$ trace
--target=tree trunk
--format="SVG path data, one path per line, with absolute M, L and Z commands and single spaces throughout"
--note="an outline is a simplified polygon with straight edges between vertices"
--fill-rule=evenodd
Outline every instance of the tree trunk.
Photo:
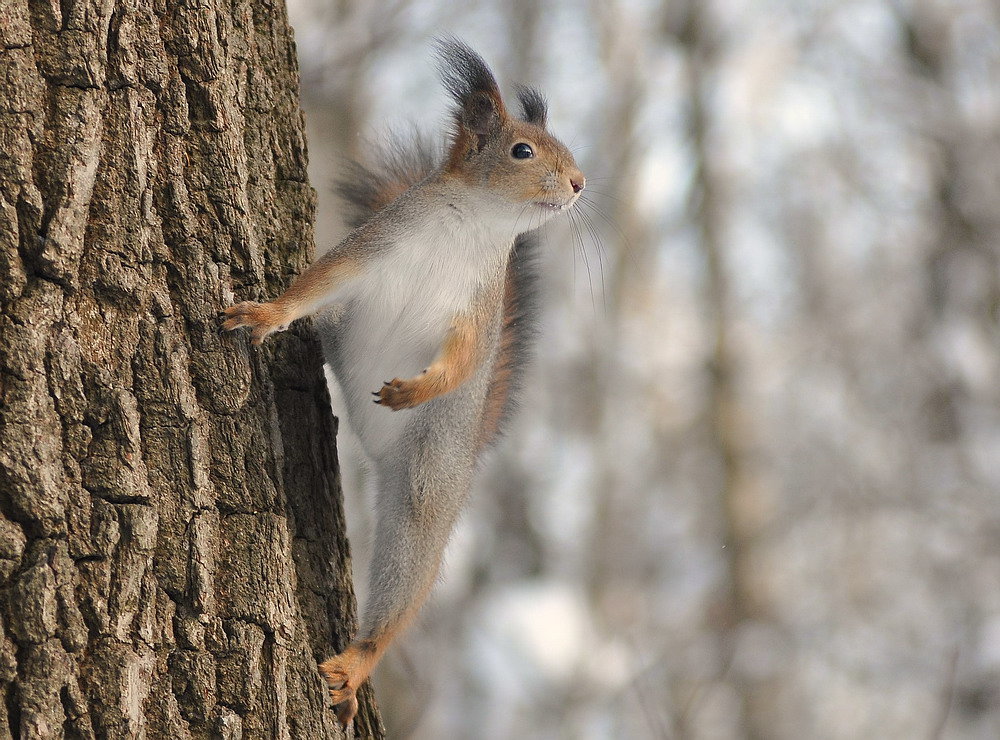
M 295 54 L 283 4 L 259 0 L 61 0 L 0 0 L 0 696 L 0 738 L 311 738 L 340 736 L 315 662 L 345 645 L 355 617 L 334 439 L 318 341 L 306 322 L 256 351 L 241 334 L 221 335 L 217 313 L 234 299 L 275 297 L 309 260 L 315 195 L 308 183 Z M 380 723 L 369 693 L 362 692 L 356 736 L 381 737 Z

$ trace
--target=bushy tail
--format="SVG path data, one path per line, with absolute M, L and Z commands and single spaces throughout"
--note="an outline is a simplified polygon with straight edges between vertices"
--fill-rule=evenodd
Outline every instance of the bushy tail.
M 538 294 L 537 237 L 530 233 L 520 235 L 515 241 L 507 268 L 500 342 L 493 370 L 478 441 L 479 449 L 484 449 L 496 440 L 515 409 L 526 369 L 531 357 L 538 313 Z M 336 190 L 348 207 L 347 222 L 352 228 L 362 224 L 408 189 L 428 177 L 438 166 L 442 154 L 428 140 L 414 135 L 403 143 L 393 143 L 371 167 L 352 161 L 336 185 Z
M 538 239 L 534 233 L 521 234 L 515 241 L 507 269 L 505 284 L 501 337 L 492 375 L 480 432 L 479 448 L 486 448 L 496 440 L 517 407 L 526 371 L 532 357 L 539 313 L 538 296 L 539 276 L 537 258 Z
M 436 169 L 440 155 L 435 146 L 424 137 L 415 134 L 408 136 L 397 136 L 374 157 L 370 166 L 354 161 L 346 163 L 346 170 L 335 183 L 335 190 L 348 207 L 346 221 L 352 229 L 362 224 L 412 186 L 422 181 Z

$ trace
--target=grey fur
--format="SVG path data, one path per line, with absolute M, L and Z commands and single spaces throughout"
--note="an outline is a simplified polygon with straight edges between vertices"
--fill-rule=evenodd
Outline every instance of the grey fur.
M 420 594 L 431 587 L 451 531 L 467 500 L 478 453 L 477 442 L 483 404 L 489 389 L 500 328 L 500 316 L 498 312 L 486 344 L 494 349 L 468 381 L 455 390 L 425 403 L 413 411 L 402 443 L 390 459 L 374 460 L 377 485 L 375 544 L 369 577 L 369 595 L 357 639 L 369 639 L 385 631 L 404 618 L 408 606 L 421 603 Z M 343 373 L 345 359 L 338 350 L 338 321 L 326 319 L 316 322 L 327 359 L 337 378 Z
M 493 75 L 479 54 L 452 38 L 437 42 L 442 78 L 455 103 L 456 125 L 449 151 L 444 153 L 420 136 L 397 137 L 367 166 L 351 162 L 336 189 L 345 201 L 353 231 L 343 244 L 370 243 L 374 253 L 342 255 L 363 266 L 344 283 L 341 310 L 317 322 L 327 359 L 342 388 L 350 422 L 373 465 L 377 493 L 377 517 L 369 596 L 355 642 L 322 665 L 336 699 L 349 720 L 350 706 L 337 681 L 364 680 L 373 662 L 357 662 L 361 650 L 374 662 L 391 639 L 412 618 L 430 590 L 451 532 L 466 502 L 479 456 L 496 440 L 512 416 L 532 350 L 538 306 L 537 236 L 517 231 L 526 207 L 542 222 L 575 203 L 583 177 L 566 147 L 543 131 L 547 103 L 537 90 L 519 88 L 522 123 L 508 116 Z M 516 163 L 509 148 L 522 135 L 537 141 L 539 154 L 527 163 Z M 384 380 L 374 402 L 366 390 Z M 537 187 L 536 195 L 524 197 L 525 186 Z
M 524 233 L 516 239 L 506 270 L 518 293 L 508 316 L 498 312 L 488 344 L 493 350 L 469 380 L 453 392 L 427 402 L 412 414 L 409 430 L 397 454 L 390 460 L 376 461 L 378 512 L 368 600 L 358 638 L 369 639 L 402 618 L 401 607 L 421 601 L 419 594 L 430 587 L 438 569 L 439 560 L 455 522 L 465 503 L 482 444 L 480 429 L 483 405 L 495 371 L 498 337 L 503 323 L 512 332 L 509 358 L 510 382 L 500 421 L 504 425 L 512 415 L 531 349 L 537 313 L 537 237 Z M 350 165 L 348 178 L 337 183 L 337 191 L 349 206 L 352 225 L 361 226 L 378 212 L 379 193 L 402 184 L 414 187 L 436 172 L 438 153 L 426 139 L 411 137 L 377 156 L 370 168 L 355 162 Z M 338 378 L 343 374 L 345 360 L 338 351 L 338 322 L 327 318 L 316 321 L 328 361 Z M 495 433 L 486 443 L 493 443 L 499 435 Z
M 480 370 L 459 389 L 424 404 L 419 415 L 414 416 L 405 447 L 387 469 L 376 471 L 379 485 L 378 516 L 370 575 L 369 599 L 363 616 L 359 638 L 368 639 L 390 626 L 399 616 L 399 605 L 421 604 L 420 594 L 430 588 L 437 573 L 441 557 L 455 523 L 466 503 L 471 486 L 476 454 L 475 442 L 480 409 L 488 387 L 489 363 L 484 363 Z
M 400 183 L 410 188 L 430 176 L 437 168 L 442 156 L 440 148 L 418 132 L 390 136 L 380 147 L 371 147 L 376 150 L 369 160 L 372 164 L 366 166 L 350 159 L 345 166 L 345 172 L 335 183 L 335 190 L 349 210 L 345 219 L 350 227 L 354 228 L 369 220 L 378 209 L 379 194 L 383 192 L 393 183 Z
M 397 182 L 411 188 L 431 176 L 438 168 L 442 153 L 428 138 L 415 132 L 407 136 L 394 137 L 381 151 L 371 153 L 371 166 L 354 161 L 348 162 L 346 174 L 335 183 L 335 190 L 347 206 L 349 226 L 357 227 L 369 220 L 378 210 L 378 195 Z M 502 317 L 502 324 L 510 333 L 511 350 L 502 369 L 510 372 L 510 384 L 505 398 L 497 432 L 484 441 L 486 446 L 496 443 L 517 409 L 526 372 L 533 358 L 538 324 L 540 274 L 537 255 L 540 243 L 536 232 L 527 232 L 516 237 L 509 259 L 507 276 L 513 283 L 516 299 Z M 334 333 L 329 329 L 323 333 L 328 358 L 334 347 Z

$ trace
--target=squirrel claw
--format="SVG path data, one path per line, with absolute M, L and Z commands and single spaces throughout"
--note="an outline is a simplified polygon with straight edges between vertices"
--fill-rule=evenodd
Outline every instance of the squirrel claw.
M 352 692 L 351 696 L 346 700 L 340 703 L 336 704 L 334 708 L 336 716 L 341 725 L 345 728 L 353 720 L 357 713 L 358 709 L 358 702 L 355 694 Z
M 345 727 L 353 720 L 358 711 L 357 688 L 367 677 L 367 673 L 361 673 L 357 660 L 357 652 L 350 649 L 346 652 L 331 658 L 320 665 L 319 669 L 328 684 L 329 695 L 334 706 L 334 710 L 340 724 Z
M 345 686 L 342 687 L 335 689 L 330 687 L 329 692 L 330 697 L 335 706 L 348 701 L 355 696 L 355 689 Z
M 286 313 L 273 303 L 259 303 L 247 301 L 226 308 L 223 312 L 228 317 L 222 324 L 222 328 L 227 331 L 231 331 L 241 327 L 247 327 L 251 329 L 251 338 L 252 344 L 259 346 L 268 335 L 276 331 L 282 331 L 287 328 Z
M 394 411 L 413 407 L 419 404 L 422 400 L 417 398 L 418 388 L 415 382 L 396 378 L 390 381 L 385 381 L 382 388 L 373 394 L 378 397 L 375 402 L 385 406 Z

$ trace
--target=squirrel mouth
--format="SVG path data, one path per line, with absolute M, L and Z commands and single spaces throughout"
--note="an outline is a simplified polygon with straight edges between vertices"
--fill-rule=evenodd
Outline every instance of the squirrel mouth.
M 568 203 L 539 202 L 535 202 L 536 205 L 544 209 L 554 211 L 556 212 L 564 210 L 568 208 L 572 205 L 572 201 Z

